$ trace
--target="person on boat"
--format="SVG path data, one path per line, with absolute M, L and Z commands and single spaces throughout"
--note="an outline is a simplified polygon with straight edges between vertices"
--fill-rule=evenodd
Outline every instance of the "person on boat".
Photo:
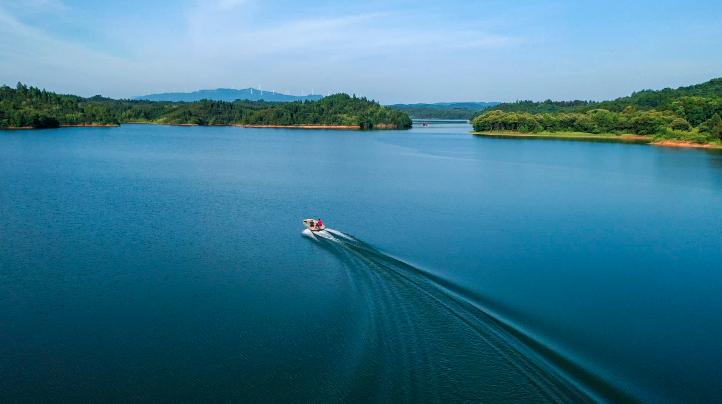
M 323 225 L 323 223 L 321 219 L 319 217 L 316 222 L 316 226 L 317 228 L 321 228 Z

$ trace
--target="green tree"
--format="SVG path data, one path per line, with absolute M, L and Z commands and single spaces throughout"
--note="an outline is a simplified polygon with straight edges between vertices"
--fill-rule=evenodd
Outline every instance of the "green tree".
M 711 118 L 703 123 L 700 127 L 700 131 L 707 133 L 716 139 L 722 140 L 722 119 L 718 113 L 715 113 Z
M 679 117 L 673 120 L 670 124 L 670 128 L 676 130 L 687 131 L 691 129 L 691 126 L 689 122 L 683 118 Z
M 352 97 L 345 94 L 337 94 L 312 102 L 273 103 L 245 101 L 225 102 L 204 100 L 190 103 L 114 100 L 98 96 L 88 98 L 56 94 L 18 83 L 15 88 L 0 86 L 0 127 L 56 127 L 60 125 L 87 124 L 113 124 L 129 122 L 150 122 L 180 124 L 263 124 L 286 125 L 322 124 L 331 125 L 357 125 L 364 128 L 371 128 L 381 125 L 387 128 L 392 127 L 403 129 L 411 127 L 411 120 L 405 113 L 384 107 L 363 97 Z

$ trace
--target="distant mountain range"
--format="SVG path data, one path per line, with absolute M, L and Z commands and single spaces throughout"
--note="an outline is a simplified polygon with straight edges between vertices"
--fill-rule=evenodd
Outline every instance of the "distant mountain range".
M 200 90 L 192 92 L 182 92 L 160 93 L 134 97 L 132 98 L 138 100 L 161 101 L 184 102 L 193 102 L 205 99 L 219 101 L 229 101 L 242 100 L 257 101 L 262 100 L 270 102 L 288 102 L 310 100 L 315 101 L 320 100 L 324 96 L 314 94 L 302 96 L 297 96 L 259 90 L 251 88 L 241 89 L 218 88 L 210 90 Z
M 500 104 L 497 102 L 444 102 L 442 103 L 432 103 L 398 104 L 388 105 L 388 107 L 407 113 L 413 119 L 470 119 L 475 113 Z

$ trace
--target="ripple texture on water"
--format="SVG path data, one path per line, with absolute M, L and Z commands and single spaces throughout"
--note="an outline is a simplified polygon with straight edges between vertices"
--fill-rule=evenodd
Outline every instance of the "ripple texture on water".
M 364 318 L 352 319 L 356 325 L 355 335 L 356 363 L 346 366 L 354 369 L 348 380 L 348 396 L 387 401 L 524 401 L 595 401 L 601 399 L 630 399 L 625 394 L 538 341 L 523 330 L 509 324 L 485 308 L 480 298 L 471 296 L 454 284 L 391 256 L 368 244 L 349 235 L 332 229 L 322 233 L 305 233 L 344 263 L 354 291 L 365 307 Z

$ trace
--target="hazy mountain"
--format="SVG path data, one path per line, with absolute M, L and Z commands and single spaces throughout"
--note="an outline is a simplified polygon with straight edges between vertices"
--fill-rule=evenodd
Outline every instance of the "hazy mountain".
M 185 102 L 192 102 L 204 99 L 223 101 L 247 100 L 254 101 L 263 100 L 271 102 L 287 102 L 307 100 L 318 100 L 324 97 L 320 95 L 313 95 L 299 96 L 289 95 L 250 88 L 242 89 L 233 89 L 220 88 L 209 90 L 200 90 L 192 92 L 178 92 L 151 94 L 132 98 L 139 100 L 162 101 Z

